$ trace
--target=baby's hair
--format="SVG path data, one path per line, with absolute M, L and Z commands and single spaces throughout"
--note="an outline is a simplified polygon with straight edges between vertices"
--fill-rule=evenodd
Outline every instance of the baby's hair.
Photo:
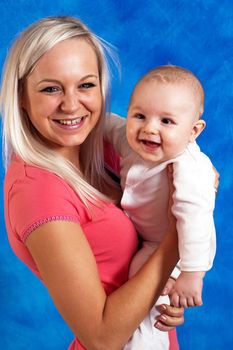
M 197 104 L 197 108 L 199 112 L 199 119 L 203 113 L 204 109 L 204 90 L 202 85 L 199 79 L 189 70 L 182 67 L 168 64 L 168 65 L 159 66 L 151 70 L 147 73 L 140 79 L 138 83 L 152 78 L 157 80 L 162 83 L 171 83 L 184 84 L 193 91 L 193 94 Z

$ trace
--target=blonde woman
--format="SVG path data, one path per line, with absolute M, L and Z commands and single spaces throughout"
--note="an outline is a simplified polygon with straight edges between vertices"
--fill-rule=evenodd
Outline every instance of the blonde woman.
M 109 49 L 103 41 L 97 37 L 79 20 L 68 17 L 57 17 L 44 19 L 32 25 L 19 36 L 12 48 L 6 61 L 1 94 L 6 166 L 7 170 L 4 184 L 5 218 L 10 243 L 15 253 L 45 284 L 57 308 L 76 336 L 69 349 L 122 349 L 150 309 L 159 295 L 178 259 L 176 228 L 174 220 L 170 216 L 170 223 L 166 238 L 155 253 L 131 280 L 127 280 L 129 264 L 138 247 L 137 234 L 128 217 L 116 206 L 120 197 L 119 189 L 105 172 L 103 157 L 103 128 L 109 87 L 107 66 L 105 54 Z M 158 328 L 166 331 L 183 322 L 183 309 L 163 305 L 163 313 L 155 323 Z

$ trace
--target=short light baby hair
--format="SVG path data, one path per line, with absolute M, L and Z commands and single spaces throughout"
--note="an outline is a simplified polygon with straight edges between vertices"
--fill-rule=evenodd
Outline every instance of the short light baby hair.
M 185 84 L 188 88 L 192 90 L 197 106 L 198 113 L 200 118 L 203 113 L 204 109 L 204 90 L 202 85 L 199 79 L 189 70 L 182 67 L 168 64 L 168 65 L 159 66 L 151 70 L 147 73 L 140 79 L 138 83 L 147 80 L 151 79 L 155 79 L 162 83 L 166 83 Z

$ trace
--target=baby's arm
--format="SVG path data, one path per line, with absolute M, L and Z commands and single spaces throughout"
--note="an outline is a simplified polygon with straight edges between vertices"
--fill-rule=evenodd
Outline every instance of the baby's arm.
M 177 307 L 181 306 L 183 307 L 202 306 L 202 295 L 203 279 L 205 275 L 205 272 L 198 271 L 196 272 L 190 272 L 182 271 L 180 275 L 174 284 L 170 293 L 170 298 L 171 304 Z
M 214 226 L 213 215 L 215 196 L 214 180 L 215 176 L 210 162 L 206 156 L 197 151 L 192 154 L 192 158 L 174 164 L 174 183 L 175 187 L 174 196 L 174 205 L 172 209 L 177 221 L 177 225 L 179 241 L 179 248 L 181 273 L 174 285 L 170 294 L 171 302 L 175 305 L 180 305 L 184 307 L 202 305 L 202 294 L 203 278 L 205 274 L 212 266 L 215 253 L 215 230 Z

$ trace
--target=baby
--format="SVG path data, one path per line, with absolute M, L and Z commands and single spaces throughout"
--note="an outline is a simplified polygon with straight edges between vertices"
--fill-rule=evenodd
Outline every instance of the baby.
M 136 85 L 132 94 L 129 105 L 127 119 L 121 118 L 115 115 L 110 115 L 106 122 L 105 136 L 108 142 L 112 143 L 115 149 L 121 158 L 121 184 L 123 191 L 123 196 L 121 202 L 122 207 L 133 221 L 142 240 L 142 247 L 133 259 L 130 270 L 130 276 L 136 273 L 140 266 L 146 261 L 162 240 L 167 230 L 168 224 L 167 214 L 168 210 L 169 190 L 166 169 L 169 163 L 173 163 L 173 179 L 174 187 L 172 213 L 176 217 L 179 246 L 180 261 L 179 266 L 181 271 L 174 283 L 166 286 L 172 305 L 185 307 L 201 305 L 203 280 L 206 271 L 212 267 L 216 246 L 215 228 L 213 218 L 213 213 L 215 202 L 215 176 L 211 162 L 207 156 L 201 152 L 195 141 L 205 127 L 205 121 L 200 119 L 203 112 L 204 98 L 204 92 L 201 84 L 191 71 L 176 66 L 168 65 L 158 67 L 150 71 L 142 77 Z M 143 323 L 138 332 L 124 349 L 168 349 L 168 342 L 154 326 L 154 307 L 147 319 Z M 145 332 L 153 333 L 151 340 L 148 344 L 143 343 L 143 336 Z M 157 305 L 165 301 L 159 299 Z M 157 337 L 164 338 L 159 341 Z

